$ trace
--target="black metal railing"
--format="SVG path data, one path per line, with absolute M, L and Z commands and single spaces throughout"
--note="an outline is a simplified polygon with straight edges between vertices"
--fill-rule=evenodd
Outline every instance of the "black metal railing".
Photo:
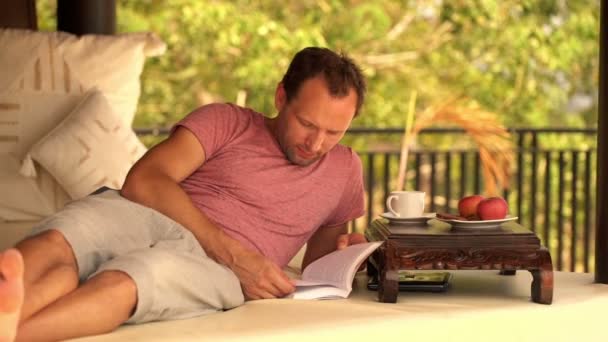
M 501 195 L 508 201 L 511 214 L 518 216 L 521 224 L 533 230 L 550 250 L 557 269 L 562 270 L 591 272 L 593 265 L 593 230 L 595 217 L 596 165 L 596 129 L 541 129 L 519 128 L 509 130 L 515 143 L 515 162 L 511 182 Z M 476 148 L 462 149 L 449 148 L 444 150 L 419 147 L 409 152 L 406 188 L 425 191 L 427 195 L 427 207 L 430 212 L 442 211 L 456 213 L 458 199 L 469 194 L 484 192 L 480 158 Z M 367 197 L 367 214 L 365 218 L 354 223 L 355 229 L 360 229 L 385 210 L 384 200 L 391 190 L 395 190 L 400 152 L 397 148 L 392 150 L 384 148 L 380 150 L 359 150 L 364 166 Z M 419 135 L 442 134 L 465 134 L 462 129 L 428 129 Z M 379 130 L 366 129 L 349 133 L 356 135 L 378 134 Z M 386 135 L 402 135 L 402 129 L 380 130 Z
M 519 217 L 519 222 L 534 231 L 551 253 L 556 269 L 561 270 L 589 272 L 593 270 L 593 229 L 595 222 L 596 162 L 597 158 L 596 141 L 596 129 L 509 128 L 515 147 L 515 163 L 510 183 L 502 195 L 509 204 L 511 214 Z M 484 193 L 480 155 L 474 147 L 441 149 L 418 146 L 409 152 L 406 188 L 421 190 L 427 192 L 427 207 L 429 212 L 457 212 L 457 200 L 468 194 Z M 351 224 L 353 229 L 360 230 L 386 210 L 384 200 L 391 190 L 395 190 L 400 156 L 399 143 L 403 128 L 353 128 L 347 132 L 346 143 L 353 146 L 362 159 L 365 179 L 367 214 Z M 456 128 L 433 128 L 421 131 L 418 137 L 422 140 L 433 135 L 452 135 L 458 139 L 465 134 L 464 130 Z M 167 129 L 136 129 L 137 133 L 144 136 L 167 135 Z

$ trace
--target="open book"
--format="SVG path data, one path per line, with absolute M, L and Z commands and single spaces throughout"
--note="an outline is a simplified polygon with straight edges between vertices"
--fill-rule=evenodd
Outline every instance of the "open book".
M 302 273 L 302 279 L 296 280 L 296 290 L 287 298 L 300 299 L 324 299 L 347 298 L 352 290 L 352 283 L 358 268 L 365 259 L 376 249 L 383 243 L 382 241 L 351 245 L 344 249 L 335 251 L 324 256 L 316 260 L 307 266 Z

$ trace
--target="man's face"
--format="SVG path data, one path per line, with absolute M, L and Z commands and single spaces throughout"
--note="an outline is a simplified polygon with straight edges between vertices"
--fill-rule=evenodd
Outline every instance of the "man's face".
M 352 120 L 356 111 L 357 97 L 355 90 L 350 88 L 348 95 L 343 97 L 334 97 L 330 94 L 323 76 L 319 76 L 307 80 L 302 84 L 296 96 L 288 103 L 282 84 L 278 86 L 275 98 L 275 104 L 279 112 L 275 129 L 275 134 L 282 149 L 289 161 L 297 165 L 306 166 L 315 162 L 336 145 L 344 135 Z

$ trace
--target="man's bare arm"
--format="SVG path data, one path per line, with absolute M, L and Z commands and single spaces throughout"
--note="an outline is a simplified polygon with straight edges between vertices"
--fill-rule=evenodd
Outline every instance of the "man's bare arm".
M 302 270 L 311 263 L 321 257 L 336 250 L 345 248 L 350 245 L 368 242 L 363 234 L 357 233 L 348 233 L 347 224 L 329 227 L 322 227 L 309 239 L 304 257 L 302 263 Z
M 179 127 L 173 135 L 153 148 L 131 168 L 121 191 L 121 196 L 154 209 L 172 218 L 190 230 L 209 255 L 222 264 L 228 265 L 235 260 L 229 247 L 233 243 L 198 210 L 178 184 L 203 164 L 205 160 L 205 152 L 197 141 L 192 141 L 195 137 L 185 129 Z M 221 245 L 227 245 L 222 248 L 216 248 Z
M 346 224 L 342 225 L 329 227 L 321 227 L 314 233 L 308 241 L 306 251 L 302 263 L 302 270 L 311 263 L 321 257 L 336 250 L 337 248 L 337 241 L 340 235 L 346 234 L 349 232 Z
M 203 148 L 197 138 L 187 129 L 179 127 L 170 137 L 153 148 L 132 167 L 121 191 L 122 196 L 156 210 L 166 215 L 190 230 L 208 255 L 218 262 L 231 268 L 239 278 L 247 298 L 265 298 L 280 297 L 293 291 L 293 286 L 279 267 L 263 256 L 246 249 L 237 241 L 228 236 L 210 221 L 194 204 L 179 184 L 183 180 L 204 164 L 206 156 Z

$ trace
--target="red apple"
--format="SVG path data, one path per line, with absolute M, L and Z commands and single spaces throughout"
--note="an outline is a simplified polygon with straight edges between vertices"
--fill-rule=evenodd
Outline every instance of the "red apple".
M 477 213 L 477 209 L 478 205 L 484 198 L 483 196 L 479 195 L 472 195 L 470 196 L 466 196 L 459 200 L 458 205 L 458 209 L 460 216 L 464 217 L 468 219 L 474 219 Z
M 506 217 L 508 210 L 508 204 L 503 198 L 499 197 L 493 197 L 482 200 L 478 205 L 477 208 L 477 214 L 481 220 L 492 220 L 503 219 Z

